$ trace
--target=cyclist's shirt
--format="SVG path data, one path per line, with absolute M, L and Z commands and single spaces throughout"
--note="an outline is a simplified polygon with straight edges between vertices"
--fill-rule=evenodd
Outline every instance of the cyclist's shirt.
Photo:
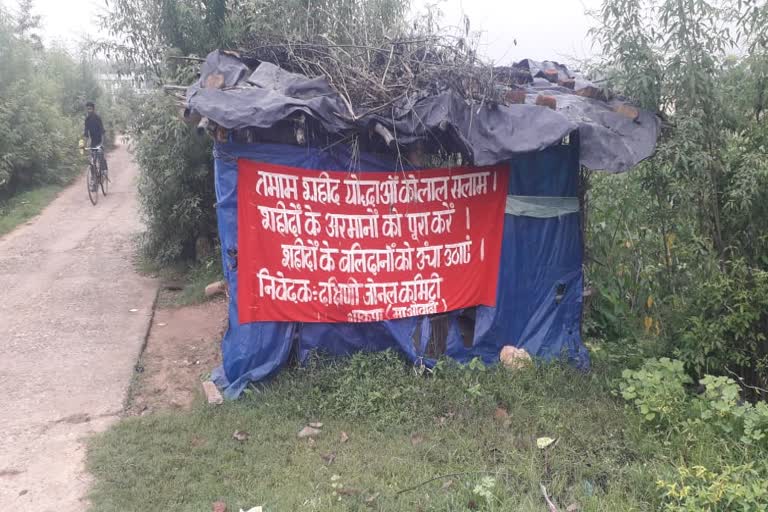
M 91 147 L 97 147 L 102 144 L 104 129 L 101 118 L 97 114 L 93 113 L 87 116 L 85 120 L 84 135 L 89 138 Z

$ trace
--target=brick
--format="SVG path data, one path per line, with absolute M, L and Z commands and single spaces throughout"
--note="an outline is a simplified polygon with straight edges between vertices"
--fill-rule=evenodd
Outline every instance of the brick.
M 547 107 L 553 109 L 551 110 L 556 110 L 557 106 L 557 101 L 555 97 L 547 95 L 539 94 L 536 99 L 536 105 Z
M 221 89 L 225 83 L 225 79 L 223 74 L 218 73 L 214 73 L 207 76 L 205 82 L 205 88 L 217 89 Z
M 596 99 L 603 99 L 604 95 L 602 89 L 592 86 L 586 86 L 576 91 L 576 94 L 580 96 Z
M 224 401 L 223 397 L 218 389 L 215 384 L 211 381 L 204 381 L 202 384 L 204 393 L 206 396 L 207 402 L 212 405 L 221 405 Z
M 212 297 L 216 295 L 222 294 L 226 292 L 226 283 L 223 281 L 217 281 L 206 286 L 205 291 L 205 297 Z
M 526 91 L 513 89 L 505 93 L 504 98 L 506 104 L 524 104 L 526 99 Z
M 555 83 L 558 82 L 559 78 L 559 73 L 557 70 L 553 69 L 548 69 L 550 70 L 544 70 L 542 74 L 544 75 L 544 78 L 551 82 Z
M 639 110 L 632 106 L 623 104 L 619 104 L 615 106 L 614 105 L 613 109 L 616 113 L 620 114 L 633 120 L 637 120 L 639 116 Z

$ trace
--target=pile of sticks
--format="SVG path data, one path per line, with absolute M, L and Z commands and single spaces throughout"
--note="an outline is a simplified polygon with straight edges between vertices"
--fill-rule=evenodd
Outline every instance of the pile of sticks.
M 406 108 L 413 101 L 425 95 L 432 95 L 448 89 L 453 89 L 469 100 L 478 102 L 495 101 L 499 96 L 493 67 L 481 62 L 465 37 L 447 35 L 415 35 L 411 37 L 390 38 L 374 43 L 337 43 L 327 38 L 312 41 L 270 38 L 264 40 L 254 35 L 237 49 L 243 59 L 270 62 L 286 70 L 310 77 L 324 77 L 341 96 L 353 120 L 372 114 L 386 115 L 397 107 Z

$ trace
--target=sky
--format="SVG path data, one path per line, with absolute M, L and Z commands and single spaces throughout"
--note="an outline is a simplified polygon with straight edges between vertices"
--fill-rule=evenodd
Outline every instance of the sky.
M 527 58 L 538 60 L 556 60 L 570 62 L 588 57 L 592 54 L 590 41 L 587 36 L 592 21 L 585 11 L 597 9 L 600 5 L 601 0 L 541 0 L 537 1 L 505 0 L 414 0 L 414 8 L 418 10 L 429 4 L 436 4 L 443 13 L 442 25 L 447 26 L 463 26 L 462 16 L 467 15 L 470 20 L 471 31 L 481 33 L 479 53 L 501 65 Z M 95 15 L 104 9 L 104 0 L 35 0 L 37 13 L 43 16 L 44 38 L 48 42 L 66 40 L 72 44 L 82 39 L 85 34 L 94 34 L 97 30 Z M 16 0 L 0 0 L 6 8 L 16 10 Z

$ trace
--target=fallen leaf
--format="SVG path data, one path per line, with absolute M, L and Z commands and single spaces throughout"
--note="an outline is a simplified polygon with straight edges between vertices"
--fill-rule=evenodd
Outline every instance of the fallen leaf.
M 336 453 L 334 452 L 330 452 L 330 453 L 323 455 L 321 455 L 321 458 L 325 461 L 326 465 L 330 465 L 331 464 L 335 461 L 336 457 Z
M 453 487 L 455 483 L 454 481 L 449 479 L 450 480 L 447 480 L 443 483 L 442 488 L 443 490 L 447 490 Z
M 305 426 L 298 434 L 298 438 L 310 438 L 315 437 L 321 434 L 322 432 L 321 430 L 315 427 L 309 426 Z
M 536 443 L 538 448 L 540 449 L 544 449 L 552 445 L 556 440 L 552 438 L 548 437 L 540 437 L 542 438 L 537 438 Z
M 249 439 L 250 435 L 248 432 L 239 430 L 233 433 L 233 438 L 238 441 L 243 442 L 247 441 Z
M 323 423 L 317 422 L 312 422 L 314 423 L 309 423 L 309 426 L 316 429 L 320 429 L 323 427 Z
M 27 494 L 28 494 L 29 491 L 26 489 L 23 490 L 19 492 L 19 496 L 23 496 Z
M 349 441 L 349 437 L 347 433 L 343 431 L 342 431 L 340 435 L 340 442 L 343 444 Z
M 507 410 L 503 408 L 499 407 L 495 408 L 494 417 L 497 420 L 502 421 L 508 418 L 509 414 Z
M 421 444 L 425 441 L 424 440 L 423 436 L 413 433 L 415 434 L 412 434 L 410 439 L 412 446 L 416 446 Z
M 352 488 L 340 487 L 337 491 L 338 494 L 346 496 L 351 496 L 360 494 L 360 491 L 356 489 Z
M 375 501 L 380 495 L 381 494 L 377 492 L 365 498 L 365 503 L 369 505 L 373 504 Z
M 212 511 L 215 512 L 226 512 L 227 510 L 227 504 L 221 501 L 217 501 L 219 502 L 214 502 L 212 506 Z
M 570 504 L 566 509 L 566 512 L 576 512 L 580 511 L 580 506 L 576 503 L 572 503 L 574 504 Z

